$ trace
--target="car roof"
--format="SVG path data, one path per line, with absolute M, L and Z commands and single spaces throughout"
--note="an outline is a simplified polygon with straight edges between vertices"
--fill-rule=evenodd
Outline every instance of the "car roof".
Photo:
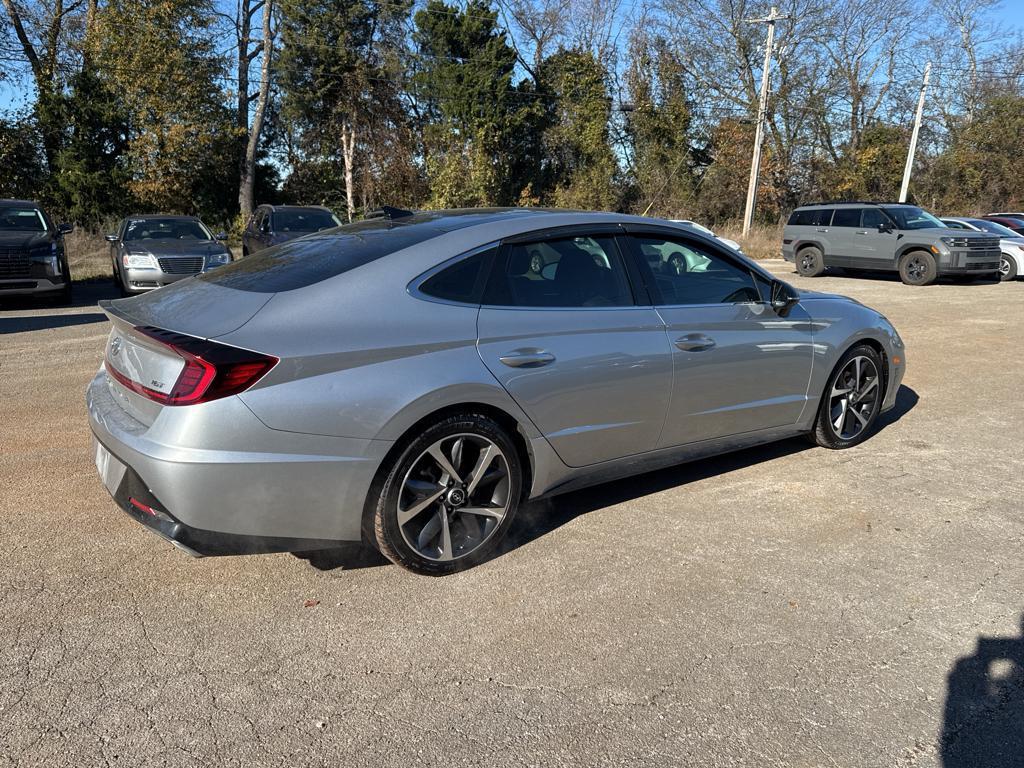
M 0 205 L 20 205 L 41 208 L 41 205 L 35 201 L 19 199 L 0 199 Z
M 331 212 L 331 209 L 326 206 L 320 205 L 285 205 L 263 204 L 257 207 L 260 208 L 265 208 L 274 211 L 301 210 L 317 210 Z
M 880 201 L 855 201 L 844 201 L 822 202 L 808 203 L 798 206 L 795 210 L 810 208 L 830 208 L 853 207 L 875 206 L 896 207 L 919 207 L 911 203 L 907 203 Z
M 142 221 L 156 219 L 187 220 L 193 220 L 198 221 L 200 217 L 192 215 L 168 214 L 134 214 L 126 217 L 126 219 L 134 221 Z

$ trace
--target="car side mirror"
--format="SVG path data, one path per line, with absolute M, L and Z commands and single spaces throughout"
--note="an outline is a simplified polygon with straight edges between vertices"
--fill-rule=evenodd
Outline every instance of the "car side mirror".
M 271 230 L 269 221 L 265 221 L 261 224 L 259 229 L 261 233 L 266 234 L 270 234 Z
M 225 241 L 229 238 L 226 232 L 221 231 L 214 235 L 216 241 Z
M 116 243 L 119 237 L 115 234 L 108 234 L 106 235 L 105 236 L 105 240 L 111 243 Z
M 771 305 L 774 311 L 781 317 L 786 317 L 794 306 L 800 301 L 800 294 L 795 288 L 780 280 L 774 280 L 771 286 Z
M 67 234 L 71 233 L 74 229 L 74 225 L 70 223 L 62 223 L 58 225 L 58 231 L 62 234 Z
M 890 233 L 893 231 L 893 227 L 891 223 L 887 222 L 883 222 L 878 225 L 878 233 Z

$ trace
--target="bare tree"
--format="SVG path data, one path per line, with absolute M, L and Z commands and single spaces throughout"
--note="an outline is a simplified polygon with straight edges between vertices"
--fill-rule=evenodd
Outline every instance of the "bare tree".
M 237 126 L 246 143 L 240 166 L 238 200 L 241 217 L 248 218 L 254 209 L 254 196 L 256 157 L 265 119 L 270 93 L 274 33 L 273 22 L 273 0 L 240 0 L 237 15 L 237 70 L 238 88 L 236 114 Z M 249 71 L 253 61 L 261 58 L 259 81 L 255 93 L 250 93 Z M 262 11 L 261 33 L 259 37 L 252 37 L 253 19 Z M 256 106 L 252 109 L 250 124 L 250 108 L 254 101 Z

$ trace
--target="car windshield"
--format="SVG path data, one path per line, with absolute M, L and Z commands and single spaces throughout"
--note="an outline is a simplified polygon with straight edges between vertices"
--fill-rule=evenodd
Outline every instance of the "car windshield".
M 281 232 L 315 232 L 320 230 L 339 226 L 341 222 L 332 214 L 328 211 L 319 209 L 302 209 L 288 210 L 274 211 L 273 217 L 274 231 Z
M 967 219 L 968 223 L 984 231 L 995 234 L 1005 238 L 1010 237 L 1016 238 L 1020 235 L 1008 227 L 998 223 L 981 219 Z
M 908 230 L 938 228 L 946 228 L 946 225 L 937 218 L 920 208 L 913 206 L 896 206 L 884 208 L 885 212 L 894 220 L 898 228 L 902 230 Z
M 145 240 L 210 240 L 214 239 L 208 230 L 198 220 L 188 219 L 164 218 L 166 219 L 141 219 L 129 221 L 123 238 L 125 242 Z
M 24 231 L 43 232 L 48 229 L 42 214 L 39 210 L 33 207 L 13 206 L 2 206 L 0 210 L 0 230 L 7 231 Z

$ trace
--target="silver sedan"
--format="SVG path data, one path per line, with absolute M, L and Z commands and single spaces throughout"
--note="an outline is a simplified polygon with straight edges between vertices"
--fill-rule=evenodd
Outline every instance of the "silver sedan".
M 363 540 L 406 568 L 425 574 L 451 573 L 486 558 L 513 524 L 516 510 L 524 501 L 672 464 L 802 434 L 830 449 L 861 443 L 895 400 L 905 369 L 903 342 L 885 316 L 846 297 L 798 291 L 691 226 L 617 214 L 511 209 L 410 212 L 388 209 L 384 215 L 297 240 L 147 295 L 101 304 L 112 324 L 103 365 L 87 391 L 99 475 L 121 509 L 192 555 L 307 550 Z

